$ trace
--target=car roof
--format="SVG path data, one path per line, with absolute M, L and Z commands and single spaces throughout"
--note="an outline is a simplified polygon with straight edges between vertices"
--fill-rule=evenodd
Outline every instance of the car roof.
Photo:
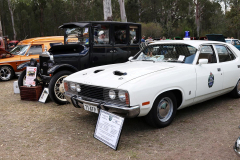
M 148 45 L 161 44 L 184 44 L 192 46 L 196 48 L 197 48 L 201 45 L 206 44 L 226 44 L 228 43 L 218 41 L 214 41 L 202 40 L 163 40 L 159 41 L 155 41 L 152 43 Z
M 48 37 L 39 37 L 27 39 L 23 40 L 19 42 L 19 45 L 23 44 L 38 43 L 46 43 L 59 41 L 63 42 L 64 40 L 64 36 L 50 36 Z

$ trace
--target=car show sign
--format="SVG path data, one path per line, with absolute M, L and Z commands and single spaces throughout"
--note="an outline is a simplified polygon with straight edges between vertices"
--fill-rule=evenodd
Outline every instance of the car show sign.
M 26 85 L 28 85 L 35 86 L 36 84 L 37 83 L 33 80 L 36 78 L 37 67 L 27 67 L 26 72 Z
M 100 111 L 97 123 L 95 130 L 94 137 L 95 138 L 99 140 L 115 150 L 117 150 L 117 148 L 119 140 L 121 134 L 122 128 L 124 122 L 124 118 L 109 112 L 102 110 L 100 110 Z

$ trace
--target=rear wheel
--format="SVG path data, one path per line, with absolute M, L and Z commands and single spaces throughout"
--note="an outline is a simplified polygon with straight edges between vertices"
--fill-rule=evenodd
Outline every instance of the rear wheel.
M 235 98 L 240 98 L 240 79 L 239 79 L 236 86 L 235 87 L 230 93 L 231 96 Z
M 170 125 L 174 118 L 176 113 L 177 107 L 176 99 L 173 93 L 171 92 L 167 92 L 162 94 L 155 100 L 155 101 L 152 108 L 146 117 L 146 121 L 152 126 L 161 128 Z
M 14 73 L 13 69 L 9 66 L 1 66 L 0 69 L 0 79 L 3 81 L 7 81 L 11 79 L 13 77 Z
M 53 101 L 58 104 L 61 105 L 68 103 L 64 96 L 64 92 L 63 79 L 67 77 L 68 75 L 72 74 L 72 72 L 64 70 L 65 71 L 61 71 L 54 75 L 51 79 L 49 85 L 49 93 L 50 97 L 52 100 Z

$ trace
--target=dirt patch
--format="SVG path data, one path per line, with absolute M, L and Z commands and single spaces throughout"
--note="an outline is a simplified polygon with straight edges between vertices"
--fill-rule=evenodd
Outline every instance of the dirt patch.
M 75 108 L 71 105 L 60 106 L 52 102 L 44 104 L 39 102 L 23 101 L 20 100 L 20 95 L 13 93 L 13 80 L 6 82 L 0 82 L 1 93 L 0 98 L 0 159 L 74 159 L 151 159 L 198 159 L 202 160 L 209 159 L 238 159 L 233 150 L 232 147 L 237 137 L 240 136 L 240 130 L 238 127 L 240 124 L 240 99 L 233 99 L 225 95 L 215 99 L 178 111 L 175 119 L 171 125 L 165 128 L 159 129 L 153 128 L 146 124 L 143 118 L 126 119 L 124 125 L 117 152 L 113 150 L 93 137 L 94 131 L 98 116 L 97 114 L 87 112 L 82 109 Z

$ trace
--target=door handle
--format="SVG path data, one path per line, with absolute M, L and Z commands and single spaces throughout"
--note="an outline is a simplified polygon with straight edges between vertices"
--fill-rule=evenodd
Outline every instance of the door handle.
M 221 68 L 217 68 L 218 71 L 221 71 Z
M 110 53 L 113 53 L 113 50 L 110 50 Z
M 238 65 L 238 68 L 240 68 L 240 65 Z

